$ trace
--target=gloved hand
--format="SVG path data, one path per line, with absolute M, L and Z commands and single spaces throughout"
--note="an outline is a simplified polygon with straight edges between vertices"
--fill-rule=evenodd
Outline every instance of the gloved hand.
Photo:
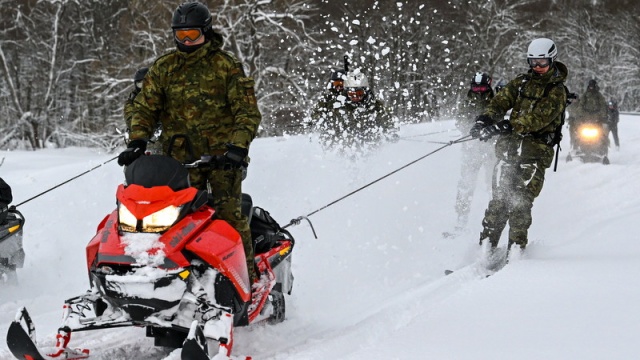
M 128 144 L 128 148 L 118 155 L 118 164 L 121 166 L 127 166 L 134 162 L 138 158 L 143 155 L 146 150 L 147 144 L 148 143 L 144 140 L 137 139 L 132 141 Z
M 482 141 L 487 141 L 493 136 L 499 134 L 507 134 L 512 132 L 512 126 L 508 120 L 503 120 L 497 123 L 486 127 L 481 130 L 478 138 Z
M 246 166 L 245 158 L 247 157 L 248 153 L 248 149 L 238 146 L 231 144 L 226 144 L 227 150 L 224 154 L 230 164 L 235 167 L 239 167 Z
M 480 134 L 482 130 L 488 126 L 493 123 L 493 121 L 491 117 L 483 114 L 476 117 L 475 122 L 473 126 L 470 131 L 470 135 L 474 138 L 480 138 Z

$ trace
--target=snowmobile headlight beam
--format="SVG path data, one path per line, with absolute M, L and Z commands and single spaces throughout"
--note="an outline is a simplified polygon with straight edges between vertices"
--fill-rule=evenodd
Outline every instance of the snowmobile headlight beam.
M 580 129 L 580 135 L 586 140 L 593 140 L 599 137 L 600 136 L 600 132 L 598 128 L 594 127 L 584 127 Z

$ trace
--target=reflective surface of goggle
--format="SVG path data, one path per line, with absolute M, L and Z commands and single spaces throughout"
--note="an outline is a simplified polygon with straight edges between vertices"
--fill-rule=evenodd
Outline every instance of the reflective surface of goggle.
M 529 58 L 528 61 L 528 62 L 531 68 L 536 67 L 544 68 L 549 66 L 551 62 L 550 63 L 550 59 L 546 58 L 542 58 L 538 59 Z
M 174 31 L 174 35 L 177 41 L 183 43 L 188 40 L 192 42 L 193 42 L 199 39 L 202 35 L 202 31 L 199 29 L 175 29 Z

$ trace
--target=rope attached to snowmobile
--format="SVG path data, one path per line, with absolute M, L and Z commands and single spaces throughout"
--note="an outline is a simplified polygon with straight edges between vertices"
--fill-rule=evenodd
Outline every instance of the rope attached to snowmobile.
M 59 187 L 80 177 L 99 168 L 100 167 L 118 158 L 118 156 L 116 156 L 88 170 L 69 179 L 57 185 L 26 200 L 14 206 L 16 207 L 20 206 L 47 193 Z
M 286 228 L 292 225 L 298 225 L 302 219 L 306 219 L 311 224 L 309 217 L 341 201 L 390 176 L 408 167 L 445 148 L 452 145 L 472 140 L 471 135 L 467 135 L 455 140 L 453 140 L 438 148 L 422 156 L 379 178 L 366 184 L 359 188 L 347 194 L 304 216 L 300 216 L 297 218 L 291 220 L 289 224 L 282 227 Z M 315 231 L 312 226 L 312 228 L 315 237 Z

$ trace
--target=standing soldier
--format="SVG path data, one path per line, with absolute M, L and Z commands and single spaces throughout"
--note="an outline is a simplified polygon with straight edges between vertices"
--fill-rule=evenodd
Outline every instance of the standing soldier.
M 125 119 L 126 127 L 127 131 L 130 132 L 131 126 L 131 119 L 133 115 L 134 107 L 134 100 L 137 95 L 141 91 L 143 82 L 145 76 L 148 71 L 147 66 L 142 68 L 138 69 L 134 75 L 133 84 L 133 88 L 125 102 L 123 110 L 123 114 Z
M 346 73 L 344 69 L 335 68 L 331 73 L 329 81 L 325 90 L 311 112 L 311 120 L 308 124 L 320 129 L 329 122 L 334 109 L 342 107 L 347 99 L 345 90 L 344 89 L 344 81 L 346 77 Z
M 587 89 L 580 98 L 579 107 L 579 122 L 584 122 L 586 121 L 598 123 L 606 127 L 608 122 L 608 106 L 605 97 L 600 93 L 598 84 L 595 79 L 591 79 L 588 83 Z
M 172 28 L 177 49 L 157 59 L 145 76 L 141 93 L 135 98 L 131 126 L 130 141 L 126 150 L 119 155 L 118 164 L 129 165 L 144 153 L 149 139 L 158 125 L 162 125 L 163 129 L 160 140 L 163 145 L 163 151 L 167 153 L 172 135 L 185 134 L 190 139 L 194 156 L 198 159 L 205 155 L 224 155 L 226 162 L 212 169 L 193 169 L 189 170 L 191 185 L 205 191 L 209 183 L 217 217 L 228 222 L 240 233 L 244 246 L 248 271 L 252 282 L 258 278 L 255 268 L 253 246 L 247 217 L 241 213 L 241 194 L 242 166 L 247 163 L 250 144 L 256 135 L 261 118 L 254 93 L 254 79 L 246 76 L 242 65 L 234 55 L 221 49 L 223 43 L 222 36 L 213 30 L 211 13 L 205 5 L 197 2 L 187 2 L 178 6 L 173 15 Z M 182 162 L 191 161 L 187 141 L 182 137 L 173 143 L 172 156 Z
M 482 222 L 483 230 L 480 235 L 480 245 L 488 239 L 493 253 L 498 244 L 502 232 L 508 221 L 510 226 L 508 248 L 515 244 L 523 251 L 528 244 L 528 230 L 532 222 L 531 211 L 534 199 L 540 194 L 544 181 L 545 171 L 552 163 L 554 156 L 553 146 L 559 141 L 555 135 L 556 130 L 561 124 L 567 98 L 564 82 L 568 73 L 566 66 L 560 62 L 556 61 L 557 49 L 553 41 L 546 38 L 532 40 L 528 48 L 527 59 L 530 69 L 527 73 L 519 75 L 507 84 L 503 91 L 497 94 L 482 115 L 478 116 L 470 134 L 475 138 L 486 141 L 495 135 L 499 135 L 496 144 L 496 154 L 498 161 L 495 166 L 493 178 L 493 192 Z M 502 120 L 508 109 L 513 109 L 508 120 Z
M 326 112 L 323 116 L 323 121 L 316 124 L 320 134 L 320 141 L 328 148 L 337 148 L 342 154 L 356 155 L 365 153 L 385 139 L 393 139 L 397 138 L 395 125 L 381 101 L 376 99 L 365 74 L 359 68 L 347 73 L 344 83 L 344 90 L 347 96 L 344 100 L 338 95 L 338 101 L 325 108 Z
M 608 119 L 609 129 L 613 136 L 615 145 L 618 150 L 620 146 L 618 132 L 619 112 L 618 105 L 616 100 L 612 98 L 608 103 Z
M 462 231 L 466 227 L 471 203 L 474 193 L 480 168 L 484 166 L 487 177 L 487 184 L 491 183 L 491 173 L 496 161 L 492 143 L 487 142 L 467 141 L 462 144 L 461 175 L 459 181 L 455 207 L 458 217 L 456 228 L 456 232 Z M 490 101 L 495 96 L 491 86 L 492 78 L 486 73 L 478 72 L 473 76 L 466 98 L 461 107 L 459 115 L 456 119 L 456 127 L 464 134 L 468 134 L 474 124 L 475 118 L 484 112 Z

